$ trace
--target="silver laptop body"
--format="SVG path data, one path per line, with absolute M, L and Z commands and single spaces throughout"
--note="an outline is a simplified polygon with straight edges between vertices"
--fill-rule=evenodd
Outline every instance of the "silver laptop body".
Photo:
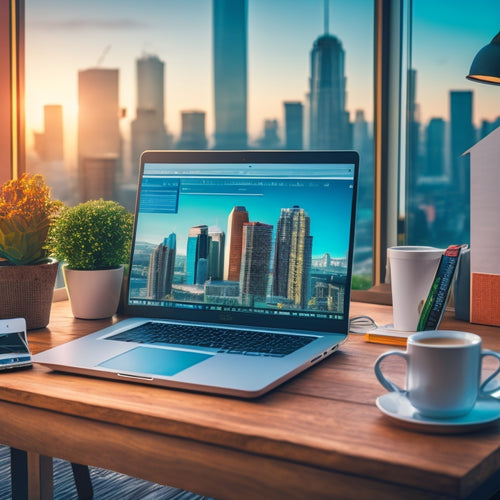
M 33 356 L 33 361 L 59 371 L 163 386 L 244 397 L 258 397 L 331 354 L 347 339 L 353 250 L 356 191 L 359 159 L 356 152 L 334 151 L 149 151 L 142 154 L 141 160 L 131 257 L 128 274 L 125 309 L 128 318 L 102 330 Z

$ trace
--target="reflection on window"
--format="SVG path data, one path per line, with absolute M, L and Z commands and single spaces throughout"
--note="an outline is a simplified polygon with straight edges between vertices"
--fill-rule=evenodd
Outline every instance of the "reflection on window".
M 463 155 L 471 146 L 500 125 L 500 91 L 498 87 L 476 84 L 465 79 L 476 52 L 490 41 L 498 31 L 500 4 L 493 0 L 482 0 L 472 3 L 462 0 L 450 3 L 420 0 L 413 3 L 411 67 L 408 71 L 407 113 L 406 220 L 405 234 L 407 243 L 445 247 L 451 244 L 470 243 L 470 155 Z
M 27 170 L 43 173 L 55 196 L 70 204 L 98 197 L 115 199 L 133 211 L 140 153 L 147 149 L 357 149 L 361 154 L 359 201 L 355 254 L 354 287 L 367 287 L 371 285 L 373 177 L 373 0 L 213 0 L 121 2 L 112 1 L 68 2 L 61 0 L 26 0 L 26 118 Z

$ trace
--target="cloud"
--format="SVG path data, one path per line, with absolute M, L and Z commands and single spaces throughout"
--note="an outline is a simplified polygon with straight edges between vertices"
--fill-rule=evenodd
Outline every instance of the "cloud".
M 131 19 L 124 18 L 122 19 L 70 19 L 55 21 L 40 21 L 36 24 L 39 28 L 55 30 L 86 30 L 90 29 L 105 30 L 134 30 L 143 29 L 148 27 L 148 24 Z

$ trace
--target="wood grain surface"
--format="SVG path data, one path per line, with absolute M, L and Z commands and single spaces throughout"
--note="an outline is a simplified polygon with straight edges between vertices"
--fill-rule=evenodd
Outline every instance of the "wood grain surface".
M 0 443 L 42 455 L 55 456 L 74 462 L 94 465 L 221 499 L 269 498 L 466 498 L 471 495 L 490 495 L 497 484 L 500 467 L 500 426 L 496 424 L 478 432 L 455 435 L 438 435 L 412 431 L 396 425 L 376 408 L 374 400 L 385 392 L 374 376 L 373 366 L 377 356 L 393 347 L 365 342 L 362 335 L 352 333 L 339 352 L 263 397 L 251 401 L 58 373 L 36 365 L 32 370 L 2 374 L 0 388 Z M 54 303 L 49 328 L 29 332 L 30 348 L 36 353 L 104 327 L 120 319 L 88 321 L 74 319 L 67 302 Z M 447 312 L 441 329 L 468 330 L 482 335 L 484 347 L 500 351 L 500 329 L 454 321 Z M 391 307 L 353 302 L 350 316 L 368 314 L 380 324 L 392 322 Z M 395 361 L 390 372 L 404 380 L 404 365 Z

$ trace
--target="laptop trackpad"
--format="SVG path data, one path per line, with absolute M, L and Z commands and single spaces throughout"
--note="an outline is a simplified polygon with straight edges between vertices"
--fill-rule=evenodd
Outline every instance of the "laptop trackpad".
M 160 348 L 140 347 L 136 347 L 101 363 L 97 366 L 113 369 L 125 373 L 150 374 L 155 375 L 172 376 L 179 372 L 211 357 L 213 355 L 193 352 L 173 350 Z

